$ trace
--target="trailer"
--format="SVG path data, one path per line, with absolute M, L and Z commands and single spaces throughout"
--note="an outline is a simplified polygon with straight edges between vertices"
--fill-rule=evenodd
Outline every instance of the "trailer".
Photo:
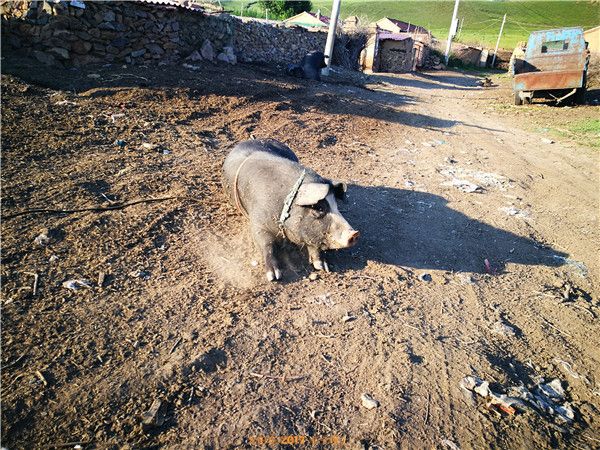
M 513 81 L 514 99 L 515 105 L 532 102 L 533 98 L 552 98 L 558 103 L 564 102 L 567 98 L 583 105 L 585 99 L 586 83 L 586 78 L 590 55 L 588 45 L 583 36 L 583 29 L 579 27 L 567 28 L 532 32 L 525 47 L 521 54 L 511 58 L 511 71 L 514 75 Z

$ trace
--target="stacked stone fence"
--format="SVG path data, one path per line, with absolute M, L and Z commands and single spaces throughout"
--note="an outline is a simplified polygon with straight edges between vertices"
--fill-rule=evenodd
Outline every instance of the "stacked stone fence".
M 0 11 L 2 19 L 2 51 L 13 49 L 33 57 L 45 64 L 68 67 L 99 63 L 125 63 L 129 64 L 174 63 L 190 57 L 195 61 L 207 60 L 233 63 L 237 61 L 282 64 L 298 61 L 309 51 L 324 49 L 327 32 L 307 30 L 299 27 L 290 28 L 253 21 L 243 21 L 227 14 L 207 13 L 177 5 L 144 1 L 23 1 L 0 1 Z M 343 44 L 334 54 L 334 63 L 341 62 L 347 66 L 353 63 L 346 53 L 354 50 Z

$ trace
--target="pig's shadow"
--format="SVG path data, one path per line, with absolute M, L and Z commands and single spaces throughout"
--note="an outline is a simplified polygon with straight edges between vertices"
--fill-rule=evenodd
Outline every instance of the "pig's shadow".
M 492 271 L 500 273 L 507 263 L 530 265 L 561 266 L 567 255 L 544 246 L 535 241 L 489 225 L 448 207 L 446 199 L 437 195 L 421 192 L 390 188 L 353 185 L 349 187 L 347 205 L 340 204 L 340 208 L 350 224 L 362 233 L 358 243 L 354 248 L 328 253 L 327 258 L 335 271 L 356 270 L 364 268 L 369 260 L 383 263 L 420 269 L 434 269 L 447 271 L 485 273 L 487 269 L 483 260 L 489 259 Z

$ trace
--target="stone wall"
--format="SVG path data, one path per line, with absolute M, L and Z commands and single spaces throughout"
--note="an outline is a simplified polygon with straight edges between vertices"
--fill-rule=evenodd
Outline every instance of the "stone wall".
M 234 63 L 238 60 L 248 62 L 287 63 L 298 60 L 309 51 L 324 48 L 327 33 L 309 31 L 302 28 L 286 28 L 253 21 L 244 21 L 226 14 L 207 14 L 180 6 L 128 1 L 62 1 L 58 2 L 36 1 L 1 1 L 0 8 L 2 19 L 2 44 L 5 50 L 12 48 L 29 55 L 48 65 L 80 66 L 92 63 L 120 63 L 137 64 L 153 62 L 172 63 L 190 57 L 193 61 L 216 60 Z
M 234 47 L 239 56 L 240 60 L 245 62 L 262 61 L 273 63 L 281 63 L 300 60 L 309 50 L 324 50 L 327 33 L 320 31 L 309 31 L 303 28 L 297 27 L 290 28 L 274 26 L 256 21 L 244 21 L 236 20 Z

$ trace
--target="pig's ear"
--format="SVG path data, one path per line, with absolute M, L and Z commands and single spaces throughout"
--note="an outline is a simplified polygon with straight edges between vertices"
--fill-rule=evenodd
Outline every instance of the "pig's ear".
M 341 200 L 345 200 L 346 198 L 347 187 L 346 183 L 340 182 L 335 182 L 335 180 L 332 184 L 333 192 L 336 199 Z
M 324 199 L 328 195 L 330 187 L 328 184 L 318 183 L 307 183 L 301 185 L 298 191 L 295 201 L 296 204 L 302 206 L 308 206 L 317 204 L 320 200 Z

